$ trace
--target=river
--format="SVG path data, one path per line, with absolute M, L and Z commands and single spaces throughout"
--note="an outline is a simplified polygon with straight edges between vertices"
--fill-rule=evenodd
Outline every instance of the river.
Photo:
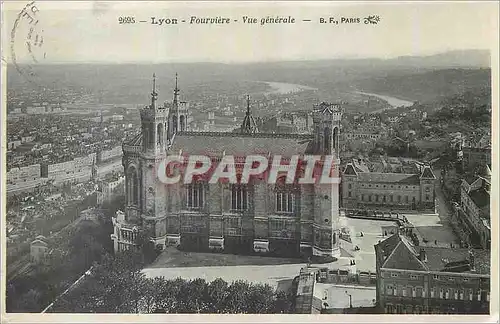
M 268 85 L 272 88 L 270 91 L 266 91 L 265 94 L 286 94 L 293 93 L 306 90 L 317 90 L 317 88 L 315 88 L 303 85 L 287 83 L 275 82 L 259 81 L 257 81 L 261 83 L 265 83 Z
M 287 94 L 294 93 L 307 90 L 317 90 L 319 89 L 303 85 L 297 84 L 278 82 L 258 81 L 256 82 L 264 83 L 270 86 L 271 90 L 264 92 L 264 94 Z M 383 111 L 387 109 L 392 109 L 400 107 L 408 107 L 413 106 L 414 102 L 398 98 L 385 95 L 378 94 L 359 91 L 355 91 L 354 93 L 366 96 L 376 97 L 385 101 L 392 107 L 386 108 L 374 111 L 371 113 L 377 113 Z
M 373 112 L 372 113 L 380 112 L 384 110 L 389 109 L 401 107 L 409 107 L 413 105 L 415 103 L 409 101 L 385 95 L 356 91 L 355 93 L 367 96 L 376 97 L 385 101 L 389 104 L 392 108 L 381 109 Z

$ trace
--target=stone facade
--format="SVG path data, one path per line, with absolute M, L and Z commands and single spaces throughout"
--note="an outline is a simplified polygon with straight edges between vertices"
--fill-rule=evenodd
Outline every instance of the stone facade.
M 348 163 L 342 175 L 342 207 L 349 209 L 371 209 L 412 210 L 423 210 L 435 212 L 435 186 L 436 178 L 429 166 L 421 166 L 419 174 L 393 173 L 372 172 L 358 168 L 354 163 Z
M 245 157 L 249 155 L 264 155 L 271 161 L 273 156 L 281 156 L 281 162 L 290 163 L 291 156 L 300 155 L 333 156 L 333 174 L 338 174 L 338 161 L 340 122 L 343 113 L 338 105 L 324 103 L 314 106 L 313 114 L 314 134 L 260 134 L 252 121 L 248 100 L 246 119 L 239 132 L 229 133 L 201 132 L 188 132 L 188 125 L 182 123 L 183 117 L 188 112 L 179 108 L 177 85 L 172 103 L 159 108 L 156 104 L 156 92 L 153 86 L 151 105 L 141 110 L 142 132 L 123 144 L 123 165 L 125 170 L 126 204 L 125 213 L 114 219 L 115 229 L 113 236 L 116 251 L 122 246 L 139 245 L 127 236 L 122 239 L 121 232 L 123 228 L 132 228 L 135 223 L 156 246 L 175 245 L 186 249 L 262 253 L 272 253 L 291 256 L 305 255 L 332 256 L 339 255 L 339 184 L 284 184 L 280 182 L 269 184 L 264 179 L 254 178 L 247 184 L 233 184 L 221 182 L 213 184 L 202 177 L 187 185 L 181 182 L 169 185 L 164 184 L 157 178 L 157 167 L 167 155 L 187 157 L 191 155 L 208 155 L 214 164 L 228 154 L 236 158 L 236 172 L 240 177 Z
M 463 242 L 474 247 L 479 248 L 490 249 L 491 241 L 490 199 L 490 189 L 491 191 L 490 177 L 483 177 L 479 176 L 474 178 L 470 183 L 466 180 L 462 180 L 461 189 L 460 187 L 461 199 L 460 204 L 453 204 L 452 223 L 455 230 L 459 235 Z

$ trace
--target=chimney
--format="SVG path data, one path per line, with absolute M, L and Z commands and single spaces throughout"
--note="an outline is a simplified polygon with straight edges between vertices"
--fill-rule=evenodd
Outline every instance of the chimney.
M 424 249 L 420 249 L 419 254 L 419 260 L 423 262 L 427 262 L 427 257 L 426 253 Z

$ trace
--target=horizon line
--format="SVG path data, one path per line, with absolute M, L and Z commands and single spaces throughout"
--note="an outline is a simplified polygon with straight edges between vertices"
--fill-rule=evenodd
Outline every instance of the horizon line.
M 145 60 L 137 61 L 71 61 L 54 61 L 38 62 L 37 65 L 66 65 L 89 64 L 105 64 L 109 65 L 114 64 L 135 64 L 139 65 L 156 64 L 211 64 L 234 65 L 241 65 L 267 63 L 283 63 L 306 62 L 335 61 L 348 60 L 352 61 L 373 60 L 385 61 L 406 58 L 423 58 L 437 56 L 457 52 L 487 52 L 491 57 L 491 50 L 486 48 L 469 48 L 467 49 L 453 49 L 437 52 L 430 54 L 412 54 L 400 55 L 392 57 L 374 56 L 362 56 L 358 57 L 354 56 L 342 56 L 331 58 L 315 58 L 307 59 L 293 58 L 280 60 L 280 59 L 259 60 L 251 61 L 226 61 L 192 60 L 184 61 L 178 60 L 166 61 L 143 61 Z M 29 61 L 24 62 L 18 62 L 17 65 L 22 65 L 33 64 Z M 7 65 L 14 65 L 14 62 L 8 62 Z

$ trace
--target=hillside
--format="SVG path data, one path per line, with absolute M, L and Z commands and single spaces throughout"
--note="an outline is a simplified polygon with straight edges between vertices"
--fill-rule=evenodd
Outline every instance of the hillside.
M 253 81 L 272 81 L 305 85 L 320 89 L 318 95 L 325 100 L 336 100 L 344 94 L 359 91 L 390 95 L 404 99 L 424 101 L 461 92 L 473 87 L 490 86 L 489 53 L 485 51 L 461 51 L 423 57 L 402 57 L 391 59 L 341 59 L 287 62 L 271 62 L 240 64 L 207 63 L 115 64 L 88 64 L 36 65 L 32 67 L 38 76 L 33 84 L 28 84 L 10 64 L 7 69 L 8 89 L 40 87 L 60 91 L 67 89 L 77 89 L 93 95 L 104 103 L 121 103 L 140 104 L 148 101 L 152 74 L 156 73 L 160 100 L 171 99 L 174 83 L 174 74 L 178 73 L 183 96 L 193 101 L 204 100 L 204 92 L 213 91 L 235 95 L 262 90 Z
M 469 91 L 474 91 L 491 87 L 491 69 L 482 68 L 480 69 L 454 69 L 436 70 L 427 72 L 398 75 L 388 75 L 384 77 L 378 77 L 365 79 L 355 83 L 357 88 L 361 89 L 366 92 L 389 95 L 412 101 L 431 102 Z

